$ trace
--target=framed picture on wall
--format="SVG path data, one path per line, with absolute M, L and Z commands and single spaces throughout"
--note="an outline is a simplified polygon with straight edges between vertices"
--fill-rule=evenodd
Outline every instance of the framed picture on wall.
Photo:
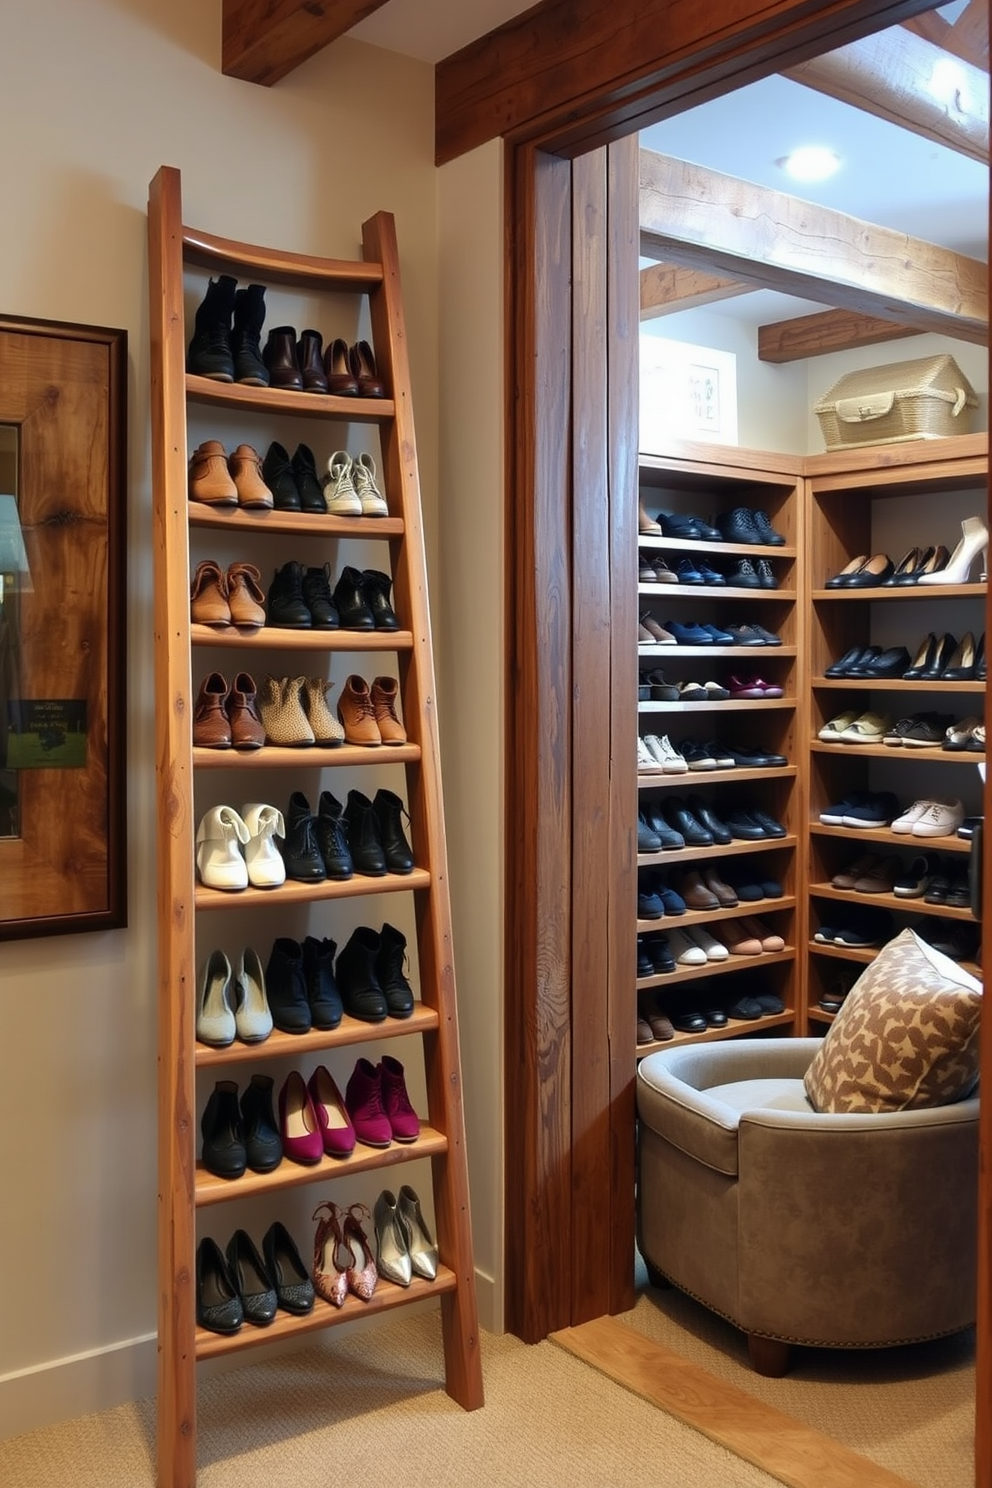
M 642 333 L 640 339 L 640 451 L 650 454 L 664 454 L 674 440 L 699 440 L 731 445 L 738 443 L 736 354 L 696 346 L 692 344 Z

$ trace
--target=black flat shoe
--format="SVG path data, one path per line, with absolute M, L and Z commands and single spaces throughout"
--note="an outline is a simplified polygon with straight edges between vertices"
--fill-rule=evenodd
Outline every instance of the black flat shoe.
M 869 560 L 871 555 L 863 554 L 854 558 L 840 571 L 825 581 L 825 587 L 831 589 L 845 587 L 849 579 L 855 575 Z
M 856 677 L 864 677 L 874 679 L 903 678 L 906 670 L 912 664 L 908 650 L 902 646 L 887 648 L 861 668 L 852 670 L 848 675 Z
M 881 652 L 881 647 L 854 645 L 843 656 L 825 668 L 824 676 L 828 678 L 840 678 L 850 675 L 851 669 L 863 666 Z
M 238 1332 L 244 1320 L 243 1307 L 228 1265 L 218 1244 L 209 1236 L 199 1242 L 196 1254 L 196 1320 L 198 1325 L 213 1332 L 226 1335 Z
M 886 580 L 893 575 L 895 566 L 886 553 L 879 553 L 874 555 L 855 573 L 848 576 L 841 587 L 847 589 L 877 587 L 884 585 Z

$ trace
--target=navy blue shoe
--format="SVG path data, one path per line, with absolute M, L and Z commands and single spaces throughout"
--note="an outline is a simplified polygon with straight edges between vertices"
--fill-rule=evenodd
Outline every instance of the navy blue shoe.
M 693 646 L 713 644 L 713 639 L 707 630 L 697 624 L 682 624 L 665 620 L 663 628 L 675 637 L 676 644 Z
M 678 582 L 682 584 L 701 585 L 706 582 L 703 576 L 692 559 L 687 557 L 680 560 L 676 569 Z
M 702 577 L 705 584 L 709 586 L 725 586 L 727 581 L 724 575 L 711 567 L 704 559 L 696 559 L 695 564 L 696 568 Z
M 728 631 L 707 623 L 698 627 L 708 634 L 715 645 L 731 645 L 735 644 L 735 637 Z
M 687 907 L 685 901 L 677 892 L 667 886 L 659 885 L 656 891 L 662 903 L 666 914 L 675 915 L 685 914 Z
M 664 914 L 664 905 L 658 894 L 652 890 L 645 889 L 638 892 L 637 915 L 638 919 L 661 919 Z

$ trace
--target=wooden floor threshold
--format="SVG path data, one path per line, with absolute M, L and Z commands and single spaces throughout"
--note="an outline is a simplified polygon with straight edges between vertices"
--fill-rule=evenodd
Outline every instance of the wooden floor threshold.
M 550 1334 L 551 1341 L 791 1488 L 919 1488 L 912 1483 L 691 1363 L 610 1316 Z

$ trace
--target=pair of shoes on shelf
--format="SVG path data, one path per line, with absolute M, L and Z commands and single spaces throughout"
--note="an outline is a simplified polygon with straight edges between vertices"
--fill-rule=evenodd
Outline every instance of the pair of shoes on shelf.
M 979 962 L 981 954 L 979 927 L 957 921 L 949 922 L 933 917 L 925 917 L 912 927 L 918 935 L 935 949 L 959 962 Z
M 929 710 L 898 719 L 885 734 L 882 741 L 887 747 L 902 747 L 910 749 L 940 746 L 954 724 L 953 715 Z
M 285 835 L 284 819 L 279 809 L 267 803 L 248 803 L 238 811 L 226 804 L 211 808 L 202 817 L 196 833 L 196 869 L 204 887 L 225 891 L 240 891 L 252 886 L 256 888 L 275 888 L 286 882 L 286 866 L 275 840 Z
M 399 694 L 397 679 L 383 675 L 374 677 L 370 686 L 359 674 L 349 674 L 342 689 L 337 709 L 347 744 L 367 747 L 404 745 L 407 741 L 407 733 L 396 712 Z
M 955 681 L 984 680 L 985 670 L 985 635 L 981 636 L 977 644 L 973 632 L 967 631 L 959 643 L 951 633 L 928 633 L 919 647 L 910 667 L 903 674 L 903 680 L 932 680 Z
M 215 560 L 207 559 L 198 564 L 191 581 L 190 594 L 190 616 L 193 623 L 223 629 L 233 626 L 242 631 L 255 631 L 267 623 L 260 572 L 254 565 L 244 562 L 233 562 L 225 572 Z
M 740 677 L 731 673 L 726 681 L 730 698 L 751 699 L 775 699 L 784 697 L 784 690 L 781 685 L 767 681 L 756 675 L 747 675 Z
M 333 684 L 320 677 L 309 678 L 304 676 L 278 678 L 268 675 L 263 681 L 258 707 L 264 743 L 289 747 L 337 747 L 345 741 L 345 730 L 338 718 L 328 708 L 326 697 Z
M 295 328 L 287 325 L 270 329 L 262 355 L 263 362 L 269 374 L 270 386 L 281 390 L 340 396 L 385 397 L 385 387 L 379 375 L 372 349 L 368 341 L 360 341 L 351 346 L 342 338 L 333 338 L 324 349 L 322 332 L 312 328 L 303 329 L 298 338 Z
M 786 538 L 774 528 L 767 512 L 761 509 L 738 507 L 715 516 L 714 521 L 724 542 L 750 545 L 785 546 Z
M 831 882 L 834 887 L 863 894 L 890 894 L 899 893 L 901 897 L 912 897 L 915 891 L 917 864 L 912 865 L 909 871 L 904 871 L 902 860 L 897 855 L 870 853 L 856 858 L 833 876 Z M 901 892 L 895 888 L 897 884 L 903 885 Z
M 674 643 L 680 646 L 729 646 L 735 644 L 732 632 L 710 624 L 684 623 L 667 619 L 664 623 L 664 631 L 671 636 Z
M 683 513 L 671 513 L 660 511 L 656 515 L 662 534 L 666 537 L 698 542 L 719 542 L 723 540 L 719 529 L 714 525 L 695 515 Z
M 640 583 L 665 583 L 670 584 L 680 582 L 678 576 L 670 567 L 662 555 L 645 550 L 640 550 L 639 554 L 638 577 Z
M 893 722 L 889 715 L 870 711 L 863 712 L 857 709 L 849 709 L 827 721 L 818 731 L 818 737 L 822 742 L 861 745 L 881 744 L 892 730 Z
M 638 756 L 639 767 L 647 773 L 662 773 L 667 775 L 687 773 L 689 767 L 685 757 L 676 749 L 667 735 L 648 734 L 639 737 Z
M 343 1307 L 349 1293 L 366 1302 L 370 1300 L 376 1288 L 377 1272 L 373 1253 L 362 1222 L 372 1218 L 365 1204 L 353 1204 L 343 1211 L 332 1201 L 327 1200 L 318 1205 L 312 1217 L 317 1224 L 314 1241 L 313 1280 L 317 1295 L 335 1307 Z
M 684 557 L 678 563 L 675 571 L 677 582 L 684 585 L 716 587 L 725 586 L 728 581 L 723 574 L 711 566 L 705 558 L 701 557 L 692 558 Z
M 248 672 L 238 672 L 230 685 L 222 673 L 213 671 L 201 681 L 193 712 L 192 741 L 195 748 L 256 750 L 266 743 L 266 730 L 259 708 L 255 681 Z
M 400 623 L 390 603 L 392 580 L 389 574 L 375 570 L 360 571 L 351 566 L 346 566 L 332 588 L 330 563 L 307 567 L 292 559 L 275 571 L 267 596 L 267 624 L 271 627 L 298 630 L 302 629 L 349 630 L 368 632 L 376 630 L 397 631 Z
M 957 798 L 922 798 L 917 800 L 905 811 L 890 822 L 892 832 L 919 837 L 936 837 L 954 835 L 964 821 L 965 813 L 962 801 Z
M 946 569 L 950 556 L 948 549 L 942 545 L 930 545 L 922 548 L 915 546 L 908 550 L 895 566 L 893 574 L 885 581 L 885 587 L 908 587 L 917 584 L 925 575 L 941 573 Z
M 833 679 L 870 679 L 903 678 L 912 661 L 906 647 L 896 646 L 885 648 L 875 645 L 852 647 L 840 658 L 825 669 L 824 676 Z
M 314 1286 L 293 1238 L 281 1221 L 275 1221 L 265 1233 L 261 1254 L 246 1230 L 238 1229 L 230 1239 L 225 1251 L 209 1236 L 199 1242 L 196 1257 L 196 1318 L 199 1326 L 224 1335 L 236 1333 L 245 1321 L 263 1327 L 272 1322 L 280 1308 L 294 1316 L 304 1316 L 312 1311 L 315 1299 Z
M 236 277 L 221 274 L 217 280 L 210 279 L 204 296 L 195 313 L 194 332 L 188 347 L 186 364 L 188 373 L 224 383 L 236 382 L 255 387 L 268 387 L 270 378 L 261 353 L 260 342 L 265 313 L 265 286 L 253 284 L 239 290 Z
M 781 646 L 782 642 L 780 637 L 757 622 L 750 622 L 743 624 L 731 624 L 726 627 L 726 633 L 731 634 L 731 645 L 743 647 Z
M 649 611 L 640 613 L 638 629 L 638 644 L 658 644 L 669 645 L 676 644 L 675 637 L 668 628 L 659 625 Z
M 687 906 L 677 891 L 670 887 L 662 876 L 653 872 L 641 872 L 638 876 L 637 917 L 643 920 L 659 919 L 665 916 L 680 916 L 685 914 Z
M 287 876 L 301 882 L 341 881 L 350 878 L 353 872 L 372 877 L 382 877 L 389 873 L 407 875 L 414 869 L 413 853 L 404 829 L 404 818 L 408 819 L 404 803 L 397 794 L 381 787 L 372 800 L 358 790 L 350 789 L 343 808 L 329 790 L 320 792 L 316 816 L 312 813 L 307 796 L 301 791 L 292 792 L 285 815 L 286 828 L 279 846 L 285 860 Z
M 951 752 L 960 752 L 985 753 L 985 726 L 984 719 L 976 715 L 971 715 L 948 724 L 945 730 L 942 749 Z
M 262 466 L 262 476 L 272 493 L 272 504 L 277 512 L 306 512 L 312 515 L 326 516 L 327 510 L 317 474 L 317 458 L 308 444 L 298 444 L 292 454 L 274 439 L 266 451 Z
M 878 829 L 890 825 L 899 813 L 899 803 L 893 792 L 852 791 L 841 800 L 825 807 L 819 814 L 819 821 L 825 825 L 852 828 Z
M 225 1079 L 217 1081 L 201 1116 L 201 1160 L 205 1169 L 214 1176 L 229 1180 L 240 1178 L 248 1168 L 257 1173 L 269 1173 L 279 1166 L 283 1155 L 283 1142 L 273 1111 L 273 1078 L 267 1075 L 254 1074 L 240 1098 L 236 1081 Z
M 438 1268 L 438 1248 L 424 1219 L 420 1199 L 411 1186 L 405 1185 L 400 1188 L 398 1198 L 391 1190 L 383 1189 L 372 1210 L 377 1256 L 377 1268 L 379 1277 L 405 1288 L 410 1285 L 414 1276 L 430 1281 L 436 1280 Z
M 374 458 L 368 452 L 361 452 L 353 457 L 346 451 L 335 451 L 329 459 L 327 473 L 322 477 L 321 488 L 324 509 L 330 514 L 336 516 L 386 517 L 389 513 L 386 499 L 378 485 Z
M 257 952 L 247 946 L 243 951 L 235 973 L 224 950 L 215 949 L 210 952 L 200 979 L 195 1020 L 195 1036 L 199 1041 L 212 1047 L 226 1047 L 237 1038 L 246 1043 L 265 1041 L 273 1029 L 273 1019 L 266 992 L 266 979 Z
M 826 580 L 825 589 L 857 589 L 883 586 L 895 571 L 895 566 L 890 557 L 883 552 L 867 555 L 862 554 L 853 559 L 841 570 Z
M 240 508 L 248 510 L 266 510 L 274 508 L 274 496 L 265 479 L 262 459 L 251 445 L 241 443 L 229 456 L 220 440 L 208 440 L 200 444 L 190 458 L 188 470 L 188 500 L 210 507 Z
M 675 961 L 672 955 L 667 934 L 662 931 L 650 931 L 637 934 L 637 977 L 646 977 L 661 974 L 669 974 L 675 970 Z
M 639 690 L 639 700 L 646 701 L 679 701 L 679 688 L 674 684 L 668 682 L 663 672 L 657 669 L 640 673 Z
M 402 932 L 385 922 L 378 933 L 369 927 L 357 926 L 339 953 L 335 940 L 308 936 L 300 943 L 288 937 L 277 937 L 272 946 L 265 975 L 268 1000 L 275 1026 L 284 1033 L 305 1034 L 312 1028 L 331 1031 L 340 1024 L 344 1014 L 363 1022 L 378 1023 L 389 1017 L 404 1019 L 413 1014 L 415 1002 L 413 990 L 405 972 L 407 942 Z
M 683 680 L 676 687 L 677 700 L 681 702 L 709 702 L 726 700 L 730 695 L 729 689 L 714 680 L 707 680 L 702 682 L 694 680 Z
M 837 915 L 836 921 L 822 924 L 814 933 L 814 940 L 819 943 L 861 948 L 880 946 L 892 937 L 893 929 L 892 917 L 888 910 L 852 904 L 839 904 L 832 907 L 830 912 Z

